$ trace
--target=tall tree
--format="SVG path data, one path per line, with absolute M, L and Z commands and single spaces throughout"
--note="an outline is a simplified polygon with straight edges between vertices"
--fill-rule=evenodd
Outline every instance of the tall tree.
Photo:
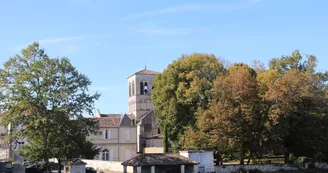
M 321 73 L 316 72 L 316 57 L 309 55 L 307 61 L 302 61 L 302 57 L 299 51 L 294 51 L 291 56 L 284 56 L 280 58 L 275 58 L 270 61 L 270 70 L 263 73 L 259 80 L 261 88 L 261 96 L 268 106 L 269 107 L 267 128 L 271 133 L 270 137 L 285 148 L 285 162 L 288 162 L 289 153 L 306 156 L 319 152 L 322 148 L 323 141 L 316 134 L 325 129 L 320 129 L 324 125 L 327 113 L 327 100 L 325 96 L 326 85 L 325 84 L 325 75 Z M 301 151 L 309 151 L 306 153 Z
M 197 53 L 187 56 L 183 56 L 171 64 L 160 74 L 154 79 L 153 84 L 154 88 L 152 94 L 152 102 L 155 107 L 155 113 L 163 130 L 165 126 L 169 140 L 176 142 L 184 133 L 184 128 L 188 125 L 194 126 L 196 121 L 196 114 L 198 109 L 203 108 L 207 108 L 208 104 L 212 98 L 212 92 L 213 82 L 220 73 L 221 75 L 224 71 L 223 65 L 218 61 L 214 55 L 202 54 L 195 54 Z
M 234 151 L 239 153 L 240 164 L 244 164 L 244 160 L 246 152 L 250 152 L 252 156 L 256 150 L 260 145 L 264 128 L 264 122 L 265 118 L 262 113 L 262 105 L 259 97 L 258 96 L 258 88 L 255 71 L 244 64 L 239 63 L 229 67 L 226 76 L 219 76 L 215 82 L 213 99 L 209 110 L 205 111 L 200 115 L 199 122 L 199 129 L 210 136 L 210 141 L 215 148 L 216 149 L 222 152 Z
M 92 114 L 94 102 L 101 96 L 97 93 L 89 95 L 88 86 L 92 83 L 86 76 L 78 72 L 74 66 L 70 62 L 67 58 L 51 58 L 46 54 L 44 50 L 40 48 L 38 43 L 34 43 L 22 50 L 21 55 L 17 55 L 9 59 L 0 70 L 0 87 L 3 91 L 5 99 L 2 107 L 7 111 L 3 123 L 7 125 L 12 122 L 12 129 L 17 129 L 16 133 L 12 133 L 14 138 L 26 138 L 31 149 L 35 150 L 35 159 L 44 160 L 48 164 L 49 158 L 53 157 L 51 150 L 51 140 L 54 134 L 60 127 L 59 121 L 68 121 L 70 116 L 80 117 L 84 114 Z

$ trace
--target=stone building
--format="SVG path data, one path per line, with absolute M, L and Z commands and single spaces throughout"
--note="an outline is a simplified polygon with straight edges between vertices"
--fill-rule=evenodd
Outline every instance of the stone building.
M 146 69 L 137 72 L 131 75 L 127 78 L 128 84 L 128 113 L 124 114 L 101 114 L 98 109 L 94 118 L 97 118 L 99 122 L 101 134 L 89 136 L 90 141 L 103 149 L 96 159 L 102 160 L 123 161 L 134 157 L 138 154 L 149 151 L 157 153 L 163 151 L 162 146 L 162 138 L 159 132 L 158 121 L 153 110 L 154 106 L 151 102 L 152 84 L 153 80 L 158 73 L 157 72 Z

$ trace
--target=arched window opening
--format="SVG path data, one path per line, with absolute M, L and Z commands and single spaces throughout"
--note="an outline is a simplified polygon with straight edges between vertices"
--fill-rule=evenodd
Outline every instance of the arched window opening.
M 107 161 L 109 161 L 109 151 L 106 149 L 104 149 L 102 153 L 102 160 Z
M 129 97 L 131 97 L 131 83 L 129 83 Z
M 134 80 L 132 83 L 132 93 L 131 93 L 133 97 L 135 94 L 135 92 L 134 87 L 135 89 L 134 84 Z
M 144 94 L 147 95 L 148 93 L 148 86 L 146 81 L 144 84 Z
M 140 82 L 140 95 L 144 95 L 144 86 L 143 82 Z

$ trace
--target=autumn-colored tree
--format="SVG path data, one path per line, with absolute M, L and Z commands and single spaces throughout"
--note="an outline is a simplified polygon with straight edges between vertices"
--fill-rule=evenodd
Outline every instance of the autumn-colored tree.
M 313 56 L 308 56 L 307 61 L 302 62 L 302 57 L 298 51 L 296 51 L 290 56 L 284 56 L 280 58 L 275 58 L 270 61 L 270 70 L 267 71 L 261 74 L 258 78 L 260 85 L 260 95 L 268 107 L 268 117 L 267 128 L 270 133 L 270 137 L 276 142 L 282 145 L 285 149 L 285 161 L 287 164 L 289 153 L 306 156 L 313 155 L 321 150 L 322 150 L 322 144 L 326 142 L 320 139 L 316 134 L 323 134 L 317 132 L 323 132 L 322 126 L 327 113 L 327 100 L 325 96 L 325 90 L 326 86 L 324 82 L 325 74 L 315 72 L 316 62 L 316 58 Z M 308 151 L 306 153 L 301 151 Z
M 223 65 L 218 61 L 214 55 L 200 54 L 196 53 L 188 56 L 183 56 L 171 64 L 160 74 L 154 79 L 153 84 L 154 88 L 152 94 L 152 102 L 155 107 L 155 113 L 159 120 L 162 130 L 165 127 L 166 132 L 170 141 L 177 142 L 180 136 L 181 138 L 184 133 L 184 128 L 189 125 L 194 126 L 196 121 L 196 113 L 199 108 L 207 108 L 208 104 L 212 98 L 212 92 L 213 82 L 220 73 L 221 75 L 224 71 Z
M 240 63 L 232 65 L 227 71 L 227 76 L 219 76 L 215 82 L 213 90 L 214 91 L 212 103 L 208 111 L 204 111 L 200 116 L 199 121 L 199 126 L 200 130 L 209 135 L 213 147 L 222 152 L 234 151 L 239 153 L 240 164 L 244 164 L 244 160 L 246 152 L 250 152 L 254 154 L 256 148 L 259 147 L 263 129 L 263 120 L 266 118 L 262 116 L 261 102 L 258 96 L 258 89 L 256 77 L 256 72 L 245 64 Z

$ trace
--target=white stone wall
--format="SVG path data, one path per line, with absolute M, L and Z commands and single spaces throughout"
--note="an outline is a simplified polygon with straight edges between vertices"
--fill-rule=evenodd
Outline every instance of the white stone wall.
M 197 152 L 189 151 L 180 151 L 180 155 L 181 155 L 185 157 L 189 158 L 200 163 L 201 164 L 196 165 L 195 168 L 195 172 L 198 172 L 200 167 L 203 167 L 205 172 L 214 172 L 214 164 L 213 151 L 201 151 Z
M 328 169 L 328 164 L 326 163 L 321 163 L 317 162 L 316 164 L 315 162 L 315 167 L 318 168 L 324 169 Z
M 105 161 L 91 160 L 87 160 L 83 159 L 82 161 L 86 163 L 87 163 L 86 167 L 92 167 L 97 170 L 103 171 L 112 171 L 123 172 L 123 165 L 122 167 L 121 162 L 109 161 Z M 132 173 L 133 171 L 133 167 L 127 167 L 127 172 Z M 100 171 L 96 171 L 98 172 Z
M 256 165 L 250 164 L 252 165 L 229 165 L 215 166 L 215 172 L 218 173 L 228 173 L 239 172 L 239 171 L 241 168 L 245 170 L 255 170 L 255 169 L 259 170 L 263 172 L 276 172 L 280 170 L 289 171 L 293 171 L 301 169 L 305 169 L 305 164 L 295 165 L 289 165 L 285 164 L 285 165 L 274 164 Z

